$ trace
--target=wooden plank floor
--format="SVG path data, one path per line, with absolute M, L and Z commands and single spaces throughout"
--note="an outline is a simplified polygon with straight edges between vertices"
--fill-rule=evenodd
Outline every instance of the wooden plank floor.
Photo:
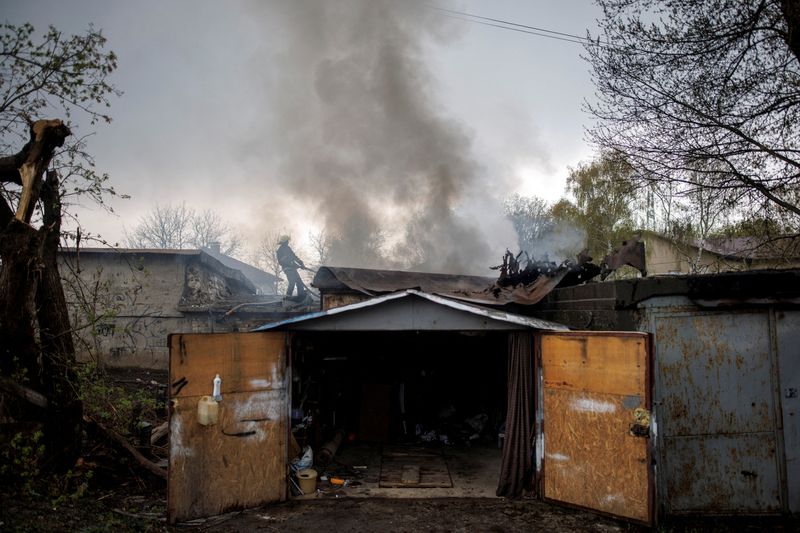
M 411 447 L 387 447 L 382 455 L 379 488 L 452 488 L 453 484 L 445 458 L 441 453 L 434 450 Z M 418 483 L 410 483 L 408 473 L 411 469 L 419 471 Z

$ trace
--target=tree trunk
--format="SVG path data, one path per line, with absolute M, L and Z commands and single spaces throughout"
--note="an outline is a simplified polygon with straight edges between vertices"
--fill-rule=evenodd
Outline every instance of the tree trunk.
M 43 225 L 39 231 L 40 241 L 39 255 L 42 267 L 36 295 L 41 353 L 42 381 L 43 390 L 50 403 L 45 424 L 45 434 L 57 438 L 45 440 L 54 454 L 63 459 L 65 467 L 74 464 L 80 445 L 82 414 L 82 405 L 76 393 L 75 351 L 67 306 L 57 262 L 57 254 L 60 241 L 61 207 L 57 173 L 48 170 L 46 181 L 42 187 Z
M 4 158 L 3 163 L 13 160 L 19 166 L 17 175 L 0 163 L 0 179 L 24 185 L 15 214 L 4 198 L 0 199 L 0 369 L 5 377 L 15 380 L 28 389 L 39 392 L 48 400 L 44 415 L 44 441 L 51 467 L 70 467 L 79 452 L 82 417 L 82 407 L 77 395 L 74 372 L 75 354 L 66 303 L 57 266 L 57 252 L 60 239 L 61 209 L 57 174 L 49 171 L 46 183 L 42 178 L 56 147 L 61 146 L 69 130 L 60 120 L 36 121 L 31 126 L 31 139 L 19 153 L 11 158 Z M 29 224 L 35 205 L 42 199 L 43 226 L 37 231 Z
M 787 26 L 786 30 L 785 41 L 796 58 L 800 61 L 800 2 L 797 0 L 781 0 L 781 9 Z
M 0 258 L 2 258 L 2 268 L 0 272 L 0 354 L 3 374 L 18 380 L 23 380 L 26 385 L 34 389 L 41 389 L 41 376 L 39 370 L 39 347 L 36 341 L 35 328 L 36 311 L 35 306 L 35 296 L 38 276 L 41 266 L 38 256 L 40 246 L 38 233 L 28 225 L 12 218 L 0 235 Z

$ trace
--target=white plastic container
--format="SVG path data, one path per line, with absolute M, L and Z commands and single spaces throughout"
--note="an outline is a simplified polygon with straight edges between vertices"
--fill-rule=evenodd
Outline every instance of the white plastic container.
M 219 404 L 212 396 L 204 396 L 199 400 L 198 407 L 198 421 L 201 425 L 208 426 L 217 424 L 219 417 Z

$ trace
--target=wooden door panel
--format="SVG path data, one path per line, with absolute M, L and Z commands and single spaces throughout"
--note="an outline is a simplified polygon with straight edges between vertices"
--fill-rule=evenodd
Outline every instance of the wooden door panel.
M 650 524 L 652 518 L 650 465 L 647 432 L 641 430 L 642 424 L 649 423 L 649 361 L 648 342 L 646 334 L 584 333 L 544 334 L 541 339 L 542 395 L 544 451 L 543 488 L 545 498 L 567 503 Z
M 172 397 L 202 396 L 211 394 L 215 375 L 219 374 L 222 380 L 222 392 L 243 392 L 283 388 L 285 369 L 284 349 L 285 345 L 285 334 L 278 332 L 253 333 L 174 334 L 170 336 L 170 379 Z
M 266 503 L 285 500 L 286 492 L 288 416 L 285 335 L 280 332 L 257 333 L 191 334 L 170 335 L 170 373 L 171 395 L 170 418 L 170 457 L 168 483 L 168 518 L 170 523 L 219 514 L 228 510 L 258 506 Z M 219 403 L 219 421 L 213 425 L 205 426 L 198 423 L 197 406 L 201 398 L 212 394 L 214 377 L 217 373 L 222 379 L 222 399 Z

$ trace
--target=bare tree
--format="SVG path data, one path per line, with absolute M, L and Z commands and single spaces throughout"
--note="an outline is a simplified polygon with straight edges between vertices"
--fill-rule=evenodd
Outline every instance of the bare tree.
M 308 235 L 313 256 L 312 263 L 317 270 L 320 266 L 326 265 L 330 261 L 332 247 L 336 239 L 333 235 L 324 228 L 323 228 L 318 231 L 309 233 Z
M 241 245 L 239 237 L 234 235 L 230 227 L 217 212 L 208 209 L 198 213 L 183 202 L 177 205 L 167 204 L 158 204 L 142 217 L 130 233 L 126 232 L 126 245 L 131 248 L 157 248 L 166 249 L 209 248 L 216 244 L 220 244 L 220 251 L 227 255 L 233 255 L 238 251 Z
M 251 254 L 251 261 L 263 270 L 277 277 L 274 283 L 274 288 L 275 294 L 282 294 L 286 288 L 286 282 L 282 276 L 282 270 L 276 254 L 279 243 L 278 242 L 281 235 L 280 231 L 269 231 L 264 233 L 256 248 Z
M 192 230 L 194 211 L 183 203 L 175 206 L 168 204 L 157 204 L 148 213 L 141 217 L 139 221 L 130 234 L 126 233 L 126 241 L 128 246 L 132 248 L 146 248 L 179 249 L 190 247 L 193 239 Z
M 757 217 L 778 211 L 791 214 L 796 229 L 800 220 L 800 79 L 800 10 L 789 0 L 679 0 L 667 3 L 654 0 L 597 0 L 605 13 L 600 22 L 601 34 L 586 47 L 600 101 L 587 107 L 599 120 L 589 133 L 600 147 L 624 153 L 637 172 L 633 175 L 641 182 L 673 183 L 679 191 L 701 188 L 735 193 L 741 198 L 736 209 L 744 215 Z M 697 182 L 697 173 L 705 173 L 705 178 Z
M 677 252 L 683 256 L 689 266 L 690 273 L 701 273 L 703 253 L 706 249 L 708 240 L 712 235 L 722 228 L 736 207 L 738 196 L 735 191 L 723 190 L 707 186 L 707 181 L 715 179 L 706 167 L 703 172 L 697 172 L 689 175 L 689 183 L 684 184 L 680 193 L 674 196 L 672 219 L 667 226 L 666 234 L 672 238 Z
M 230 226 L 222 218 L 217 212 L 210 209 L 207 209 L 199 213 L 195 214 L 191 221 L 192 239 L 192 244 L 199 248 L 210 248 L 215 244 L 220 246 L 221 253 L 232 256 L 236 254 L 241 248 L 241 240 L 239 236 L 234 234 Z
M 158 323 L 160 314 L 157 309 L 152 308 L 150 303 L 140 300 L 144 286 L 144 280 L 151 274 L 140 265 L 135 264 L 125 257 L 120 258 L 128 263 L 129 278 L 122 281 L 115 275 L 110 275 L 99 266 L 94 272 L 87 272 L 81 269 L 78 255 L 61 255 L 62 281 L 67 302 L 71 310 L 70 316 L 73 338 L 81 353 L 88 356 L 96 364 L 101 363 L 102 338 L 111 336 L 131 351 L 137 347 L 136 340 Z M 127 309 L 137 308 L 135 316 L 120 317 Z
M 545 235 L 553 230 L 554 220 L 551 211 L 551 206 L 544 200 L 534 196 L 527 197 L 515 194 L 504 201 L 504 207 L 505 213 L 512 223 L 517 233 L 519 246 L 521 250 L 532 252 L 536 249 L 538 244 Z

